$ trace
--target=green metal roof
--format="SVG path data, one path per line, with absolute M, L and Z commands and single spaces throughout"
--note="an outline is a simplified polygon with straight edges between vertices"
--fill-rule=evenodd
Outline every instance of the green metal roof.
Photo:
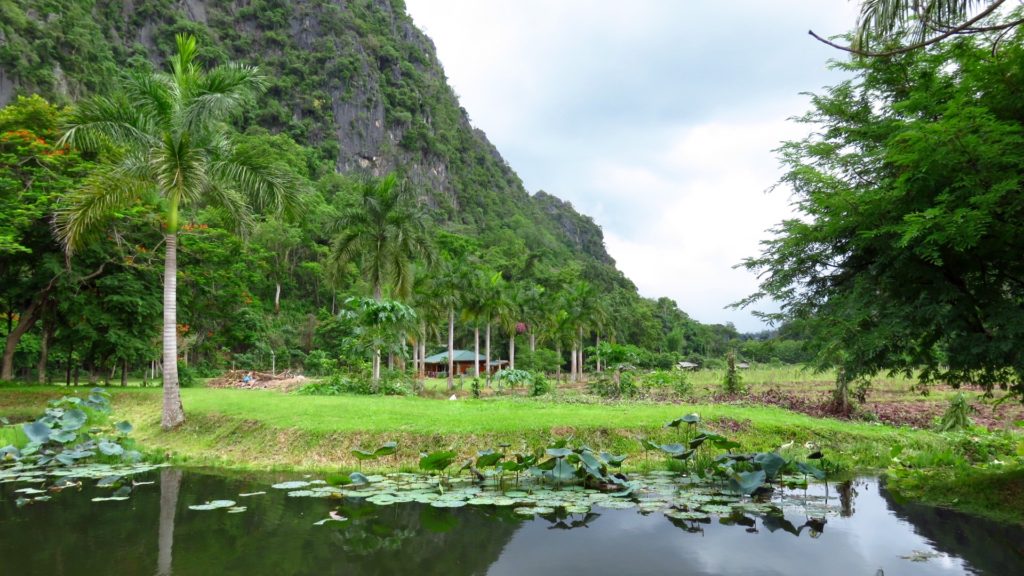
M 475 355 L 472 351 L 464 350 L 454 350 L 453 355 L 454 361 L 459 362 L 473 362 L 475 357 L 478 362 L 486 360 L 483 355 Z M 442 364 L 448 362 L 448 355 L 446 351 L 427 357 L 424 361 L 425 363 L 434 364 Z

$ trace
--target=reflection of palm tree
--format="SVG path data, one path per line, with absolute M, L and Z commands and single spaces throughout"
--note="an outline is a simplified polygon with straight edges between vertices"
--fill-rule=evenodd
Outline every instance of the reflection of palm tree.
M 174 535 L 175 517 L 182 474 L 179 469 L 165 468 L 161 471 L 160 488 L 161 493 L 160 500 L 160 509 L 158 543 L 158 559 L 157 576 L 169 576 L 172 572 L 172 552 Z

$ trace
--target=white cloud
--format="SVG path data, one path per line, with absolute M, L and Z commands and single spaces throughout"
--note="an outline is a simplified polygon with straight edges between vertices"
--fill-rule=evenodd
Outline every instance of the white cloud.
M 610 254 L 647 297 L 669 296 L 691 315 L 704 322 L 733 322 L 742 330 L 759 330 L 762 325 L 747 312 L 725 311 L 722 307 L 753 292 L 757 279 L 733 265 L 757 253 L 766 230 L 790 214 L 786 192 L 764 193 L 780 176 L 774 150 L 782 140 L 801 137 L 807 130 L 786 120 L 807 110 L 807 99 L 798 93 L 817 90 L 840 77 L 827 70 L 826 60 L 843 56 L 807 37 L 807 28 L 829 36 L 853 27 L 857 3 L 840 0 L 738 0 L 728 3 L 639 0 L 625 4 L 608 0 L 494 0 L 406 0 L 412 17 L 434 40 L 448 77 L 476 125 L 484 130 L 531 190 L 543 189 L 565 199 L 602 226 Z

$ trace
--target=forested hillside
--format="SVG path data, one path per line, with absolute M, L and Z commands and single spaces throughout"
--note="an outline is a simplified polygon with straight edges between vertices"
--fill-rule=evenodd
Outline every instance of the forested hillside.
M 264 213 L 240 224 L 214 205 L 193 204 L 184 214 L 179 251 L 179 342 L 184 362 L 201 368 L 266 367 L 273 357 L 279 367 L 336 362 L 353 327 L 337 316 L 346 297 L 373 292 L 358 260 L 333 257 L 342 215 L 356 203 L 360 178 L 395 173 L 429 219 L 436 264 L 419 263 L 414 295 L 386 294 L 409 302 L 417 311 L 430 349 L 439 345 L 447 319 L 438 286 L 447 269 L 460 293 L 456 341 L 468 348 L 474 329 L 493 321 L 514 327 L 495 330 L 496 347 L 514 333 L 559 353 L 603 339 L 638 345 L 668 364 L 678 359 L 721 355 L 737 335 L 730 327 L 706 327 L 692 320 L 671 301 L 642 299 L 605 250 L 600 227 L 565 202 L 543 191 L 531 196 L 485 135 L 473 127 L 447 82 L 431 41 L 413 23 L 400 0 L 109 1 L 105 0 L 0 0 L 0 106 L 0 216 L 0 312 L 6 320 L 5 374 L 58 378 L 46 364 L 55 360 L 72 380 L 83 368 L 94 378 L 141 370 L 159 358 L 161 250 L 160 224 L 144 203 L 113 213 L 107 230 L 69 260 L 49 230 L 62 201 L 102 159 L 59 146 L 61 115 L 83 99 L 115 90 L 126 75 L 166 69 L 178 33 L 195 35 L 204 67 L 233 62 L 260 67 L 268 88 L 235 119 L 235 144 L 243 154 L 274 159 L 300 182 L 302 200 L 297 209 L 281 214 Z M 499 285 L 507 306 L 503 317 L 483 316 L 468 294 Z M 563 303 L 545 316 L 540 302 Z M 572 321 L 573 309 L 588 320 Z

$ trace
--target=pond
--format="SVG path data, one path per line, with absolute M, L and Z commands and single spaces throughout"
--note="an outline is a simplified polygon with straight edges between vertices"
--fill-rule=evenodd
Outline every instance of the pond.
M 673 518 L 642 493 L 623 500 L 600 497 L 586 511 L 577 504 L 586 495 L 577 490 L 551 490 L 537 506 L 566 502 L 568 506 L 536 514 L 511 506 L 491 504 L 463 505 L 422 497 L 427 503 L 379 495 L 367 499 L 350 494 L 340 498 L 324 498 L 315 491 L 332 489 L 310 477 L 225 476 L 206 472 L 162 468 L 138 476 L 130 499 L 93 501 L 94 497 L 110 498 L 112 489 L 96 487 L 96 480 L 43 496 L 43 501 L 33 502 L 24 482 L 0 483 L 0 574 L 93 575 L 295 574 L 582 575 L 614 574 L 759 575 L 827 574 L 860 576 L 961 574 L 1024 575 L 1024 530 L 919 505 L 896 503 L 876 478 L 778 491 L 767 501 L 710 506 L 712 513 L 682 512 L 676 503 Z M 665 475 L 649 481 L 683 494 L 680 501 L 695 503 L 709 500 Z

